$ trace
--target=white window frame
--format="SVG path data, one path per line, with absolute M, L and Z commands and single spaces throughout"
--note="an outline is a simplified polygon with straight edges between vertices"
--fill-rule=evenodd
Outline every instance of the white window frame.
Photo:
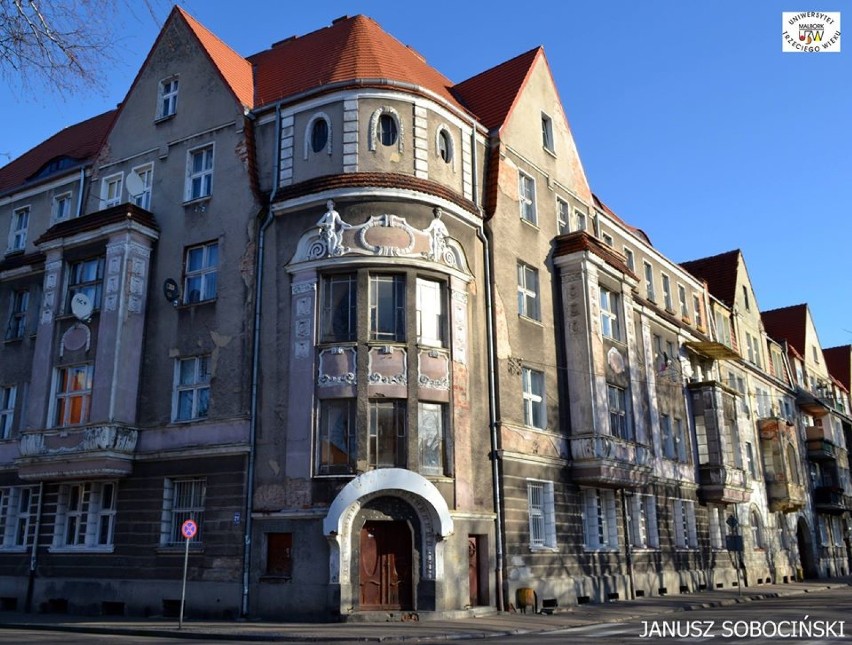
M 607 382 L 607 401 L 609 417 L 609 425 L 610 435 L 628 441 L 634 441 L 632 426 L 628 413 L 628 401 L 627 390 Z
M 27 320 L 27 316 L 29 305 L 29 290 L 25 289 L 15 290 L 13 289 L 10 295 L 10 314 L 5 336 L 5 340 L 15 340 L 23 338 L 26 334 Z
M 543 112 L 541 112 L 542 142 L 543 148 L 548 152 L 555 155 L 555 144 L 553 126 L 553 122 L 550 116 Z
M 536 321 L 540 320 L 541 312 L 539 286 L 539 273 L 537 269 L 523 262 L 518 262 L 517 266 L 518 294 L 518 313 L 522 316 Z
M 568 202 L 557 195 L 556 200 L 557 222 L 557 228 L 558 234 L 566 234 L 570 232 L 570 206 Z
M 518 171 L 519 183 L 520 218 L 527 223 L 537 226 L 536 198 L 536 192 L 535 179 L 530 175 L 520 170 Z
M 659 549 L 659 533 L 656 509 L 656 499 L 654 495 L 636 493 L 631 495 L 629 504 L 630 518 L 631 543 L 634 548 L 643 549 Z
M 763 524 L 763 520 L 759 511 L 755 506 L 752 506 L 750 510 L 749 517 L 753 547 L 756 550 L 764 550 L 766 547 L 766 537 Z
M 417 277 L 416 282 L 416 318 L 418 342 L 422 345 L 436 347 L 445 347 L 446 308 L 443 284 L 439 281 L 426 279 Z
M 696 326 L 700 328 L 704 326 L 703 322 L 701 304 L 701 298 L 697 294 L 693 294 L 693 305 L 694 319 L 693 321 Z
M 587 215 L 578 209 L 574 209 L 574 214 L 577 221 L 576 231 L 586 231 L 588 226 Z
M 607 245 L 611 247 L 614 247 L 614 239 L 610 234 L 603 232 L 602 231 L 601 237 L 603 242 Z
M 92 404 L 93 386 L 93 363 L 78 363 L 69 365 L 59 366 L 54 369 L 54 375 L 50 411 L 51 427 L 59 428 L 85 425 L 89 422 Z M 64 390 L 62 389 L 63 374 L 73 371 L 80 371 L 84 380 L 82 386 L 74 390 L 74 377 L 69 374 L 69 380 Z M 73 406 L 69 403 L 77 398 L 81 400 L 80 418 L 74 423 L 70 422 Z M 60 420 L 59 416 L 64 406 L 64 413 Z
M 4 386 L 0 386 L 0 440 L 8 440 L 12 438 L 12 432 L 15 419 L 15 409 L 17 389 L 16 385 L 8 385 Z
M 529 531 L 530 538 L 529 547 L 531 551 L 549 550 L 554 552 L 557 548 L 557 540 L 555 518 L 554 486 L 552 481 L 535 480 L 527 479 Z
M 27 241 L 29 222 L 31 211 L 30 206 L 23 206 L 13 210 L 10 227 L 8 246 L 9 251 L 21 251 L 25 250 Z
M 215 145 L 213 142 L 192 148 L 187 151 L 185 194 L 185 203 L 210 198 L 212 194 L 215 163 Z M 194 161 L 200 155 L 202 168 L 196 171 Z M 198 189 L 196 192 L 196 182 L 198 182 Z
M 698 548 L 698 544 L 695 515 L 695 505 L 694 500 L 672 499 L 673 516 L 674 522 L 672 527 L 675 539 L 675 547 L 682 550 L 694 550 Z
M 189 519 L 194 520 L 198 528 L 196 535 L 189 540 L 190 544 L 201 544 L 204 533 L 203 523 L 206 503 L 207 490 L 207 482 L 205 477 L 188 477 L 184 478 L 164 479 L 164 485 L 163 506 L 161 518 L 160 545 L 166 547 L 183 546 L 186 541 L 180 531 L 182 524 Z
M 635 256 L 633 250 L 624 245 L 623 250 L 627 267 L 632 271 L 635 271 Z
M 172 421 L 178 423 L 195 421 L 207 418 L 209 413 L 211 370 L 210 363 L 211 359 L 209 355 L 198 355 L 200 356 L 180 357 L 175 359 L 174 370 L 174 380 L 172 410 Z M 189 415 L 185 417 L 180 415 L 180 401 L 183 394 L 191 396 Z M 185 382 L 181 382 L 182 367 L 185 363 L 191 371 L 190 379 Z M 206 395 L 206 400 L 202 406 L 202 399 Z
M 645 282 L 646 294 L 649 301 L 656 302 L 656 294 L 655 289 L 653 265 L 646 261 L 643 261 L 643 267 Z
M 669 312 L 674 312 L 670 277 L 665 273 L 661 273 L 661 279 L 663 294 L 663 302 L 665 309 Z
M 615 340 L 621 340 L 622 336 L 619 313 L 621 300 L 619 293 L 601 285 L 600 288 L 600 313 L 601 333 L 603 337 Z
M 57 223 L 71 219 L 72 207 L 72 193 L 68 191 L 54 196 L 52 202 L 52 222 Z
M 143 187 L 143 191 L 138 195 L 130 195 L 131 199 L 134 204 L 146 210 L 151 211 L 152 188 L 153 182 L 154 163 L 152 162 L 132 168 L 131 172 L 137 175 L 142 183 Z
M 116 206 L 122 203 L 123 189 L 123 172 L 119 172 L 103 177 L 101 181 L 101 192 L 100 197 L 102 208 L 108 208 Z
M 0 489 L 0 550 L 4 551 L 23 552 L 31 546 L 32 530 L 35 526 L 40 502 L 40 491 L 38 486 L 13 486 Z
M 218 240 L 187 247 L 184 254 L 184 283 L 183 304 L 196 304 L 216 300 L 218 291 L 219 244 Z M 190 270 L 190 255 L 197 250 L 201 250 L 201 266 L 196 269 Z M 190 283 L 197 281 L 200 286 L 200 289 L 190 288 Z M 192 295 L 198 291 L 198 299 Z M 215 264 L 211 258 L 215 253 Z
M 547 428 L 547 419 L 545 401 L 545 387 L 544 372 L 532 369 L 527 367 L 522 367 L 522 397 L 524 409 L 524 422 L 526 426 L 542 429 Z M 540 423 L 536 425 L 536 418 L 538 415 Z
M 686 289 L 684 285 L 678 283 L 677 285 L 678 297 L 680 309 L 680 314 L 683 319 L 689 319 L 689 308 L 688 306 Z
M 619 545 L 617 523 L 616 503 L 614 491 L 609 489 L 587 488 L 581 488 L 583 526 L 584 530 L 584 547 L 586 551 L 613 551 L 618 549 Z
M 117 481 L 90 481 L 69 483 L 60 485 L 51 552 L 84 550 L 112 552 L 114 544 L 117 488 Z M 76 504 L 72 508 L 72 500 L 76 500 Z
M 159 81 L 157 103 L 156 120 L 161 120 L 171 118 L 176 114 L 179 91 L 179 78 L 176 74 Z

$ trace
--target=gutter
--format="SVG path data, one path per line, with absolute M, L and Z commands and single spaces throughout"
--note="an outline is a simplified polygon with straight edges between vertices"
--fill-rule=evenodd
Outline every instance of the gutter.
M 276 117 L 275 128 L 275 158 L 273 162 L 273 189 L 269 198 L 269 207 L 258 231 L 256 261 L 255 290 L 255 308 L 252 335 L 253 344 L 252 353 L 250 411 L 250 428 L 246 491 L 244 546 L 242 580 L 242 592 L 240 613 L 241 617 L 248 617 L 249 610 L 252 534 L 253 526 L 252 518 L 253 508 L 254 478 L 256 458 L 256 443 L 258 420 L 258 392 L 260 349 L 260 333 L 262 304 L 263 266 L 265 255 L 265 235 L 274 218 L 271 207 L 277 193 L 280 151 L 280 103 L 275 108 Z

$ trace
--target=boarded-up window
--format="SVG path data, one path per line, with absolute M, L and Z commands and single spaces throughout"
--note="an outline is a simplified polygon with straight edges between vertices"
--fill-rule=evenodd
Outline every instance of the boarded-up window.
M 289 578 L 292 577 L 292 533 L 267 533 L 267 563 L 266 574 L 269 575 Z

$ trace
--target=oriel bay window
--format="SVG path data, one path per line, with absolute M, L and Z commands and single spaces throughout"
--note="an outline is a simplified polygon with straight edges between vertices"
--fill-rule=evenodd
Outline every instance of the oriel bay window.
M 68 289 L 68 311 L 70 311 L 70 303 L 77 294 L 85 294 L 94 309 L 99 309 L 101 300 L 104 265 L 104 260 L 101 256 L 73 262 L 69 266 Z
M 320 401 L 319 422 L 317 441 L 317 474 L 348 474 L 353 472 L 356 455 L 356 434 L 355 399 L 332 399 Z
M 420 472 L 429 475 L 445 475 L 445 460 L 446 440 L 445 435 L 446 421 L 445 404 L 420 402 L 418 408 L 418 436 Z
M 435 281 L 418 278 L 416 283 L 417 291 L 416 295 L 417 299 L 417 328 L 418 342 L 423 345 L 444 346 L 444 303 L 441 283 Z
M 58 368 L 55 376 L 54 427 L 61 427 L 86 424 L 88 422 L 91 405 L 93 369 L 92 364 L 80 364 Z
M 373 467 L 406 467 L 406 402 L 401 400 L 370 401 L 369 427 L 368 464 Z
M 401 275 L 371 275 L 370 280 L 370 340 L 396 342 L 405 340 L 405 277 Z
M 357 278 L 355 274 L 326 275 L 322 281 L 322 304 L 320 337 L 322 342 L 343 342 L 355 340 L 357 331 Z

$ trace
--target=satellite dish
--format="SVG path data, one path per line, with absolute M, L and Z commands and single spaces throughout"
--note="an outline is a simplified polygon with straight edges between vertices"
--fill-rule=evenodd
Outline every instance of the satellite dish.
M 141 177 L 135 172 L 130 172 L 127 176 L 125 185 L 128 193 L 131 197 L 135 198 L 142 194 L 145 190 L 145 186 Z
M 176 307 L 179 303 L 181 294 L 180 293 L 178 285 L 174 279 L 169 278 L 164 281 L 163 288 L 163 292 L 166 300 Z
M 78 292 L 71 298 L 71 310 L 73 315 L 79 320 L 84 322 L 89 320 L 90 317 L 93 310 L 93 305 L 88 295 L 82 292 Z

